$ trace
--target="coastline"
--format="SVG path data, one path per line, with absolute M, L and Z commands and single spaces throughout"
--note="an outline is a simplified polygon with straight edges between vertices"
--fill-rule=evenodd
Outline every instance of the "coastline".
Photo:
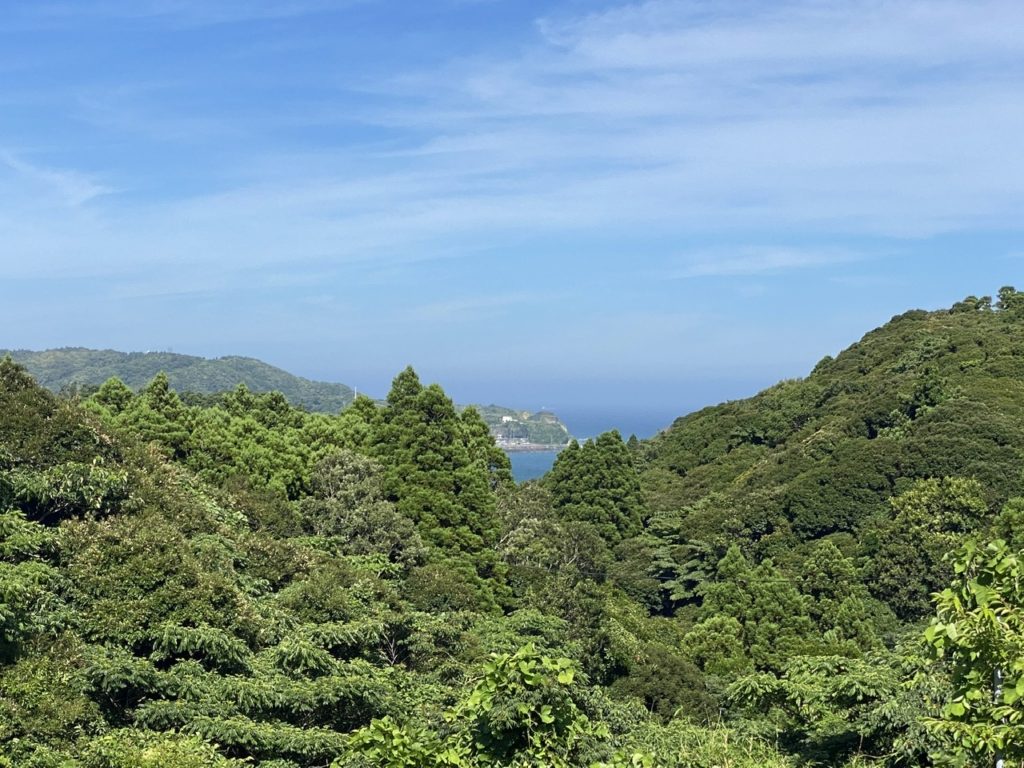
M 507 453 L 530 452 L 558 452 L 565 448 L 568 444 L 549 444 L 527 443 L 521 442 L 511 443 L 496 439 L 495 442 L 498 447 Z

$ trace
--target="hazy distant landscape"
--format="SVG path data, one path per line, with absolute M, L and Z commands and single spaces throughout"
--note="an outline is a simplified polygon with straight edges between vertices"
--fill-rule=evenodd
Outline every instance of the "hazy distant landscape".
M 130 389 L 139 391 L 160 374 L 165 374 L 170 385 L 187 399 L 198 394 L 211 402 L 242 385 L 254 393 L 279 392 L 293 405 L 315 412 L 336 413 L 352 403 L 356 394 L 354 389 L 343 384 L 311 381 L 251 358 L 225 357 L 214 360 L 166 352 L 123 352 L 77 348 L 63 348 L 41 351 L 0 349 L 0 357 L 7 355 L 27 369 L 41 385 L 55 392 L 90 394 L 110 379 L 117 379 Z M 543 450 L 566 444 L 572 437 L 555 413 L 545 412 L 535 414 L 494 405 L 475 407 L 499 443 L 507 450 Z
M 1007 0 L 880 2 L 873 0 L 442 0 L 81 0 L 2 4 L 0 35 L 0 768 L 1024 768 L 1024 196 L 1024 4 Z

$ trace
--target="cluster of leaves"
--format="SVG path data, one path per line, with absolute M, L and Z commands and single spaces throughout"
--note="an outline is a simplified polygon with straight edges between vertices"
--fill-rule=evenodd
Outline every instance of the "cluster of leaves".
M 579 763 L 577 757 L 593 748 L 593 743 L 610 735 L 606 727 L 592 722 L 577 702 L 581 691 L 573 686 L 579 672 L 569 658 L 553 658 L 539 653 L 532 644 L 526 644 L 514 653 L 494 654 L 483 666 L 481 675 L 467 695 L 444 715 L 439 732 L 412 725 L 398 724 L 390 718 L 383 718 L 352 734 L 348 742 L 354 753 L 334 763 L 337 768 L 360 765 L 388 768 L 446 765 L 467 768 L 498 766 L 568 768 Z
M 1024 761 L 1024 552 L 1015 552 L 1004 540 L 996 539 L 982 546 L 972 540 L 964 546 L 955 564 L 956 576 L 952 585 L 937 595 L 937 614 L 925 631 L 925 638 L 936 657 L 949 661 L 952 674 L 952 695 L 943 708 L 941 715 L 930 720 L 929 725 L 951 743 L 953 754 L 962 759 L 984 759 L 994 755 L 1017 762 Z

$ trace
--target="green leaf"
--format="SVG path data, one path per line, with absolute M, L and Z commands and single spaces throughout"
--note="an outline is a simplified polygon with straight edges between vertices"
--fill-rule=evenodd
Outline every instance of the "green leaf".
M 944 714 L 947 716 L 956 718 L 961 717 L 966 713 L 966 706 L 961 702 L 951 702 L 944 707 Z

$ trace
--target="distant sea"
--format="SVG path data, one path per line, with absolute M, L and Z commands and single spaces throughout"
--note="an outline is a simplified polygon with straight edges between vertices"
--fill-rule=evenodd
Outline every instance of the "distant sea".
M 631 408 L 611 407 L 579 407 L 568 406 L 561 408 L 552 408 L 569 430 L 571 434 L 581 441 L 595 437 L 606 431 L 617 429 L 625 440 L 634 434 L 640 439 L 652 437 L 658 432 L 669 427 L 677 417 L 684 415 L 686 411 L 676 407 L 639 407 Z
M 558 453 L 557 451 L 519 451 L 508 453 L 511 462 L 513 478 L 518 483 L 537 478 L 547 473 L 553 464 Z
M 683 413 L 665 408 L 637 409 L 629 410 L 601 408 L 571 408 L 552 408 L 574 437 L 581 441 L 593 438 L 609 430 L 618 429 L 624 440 L 634 433 L 639 438 L 647 438 L 666 428 Z M 520 482 L 537 478 L 549 471 L 557 456 L 556 451 L 539 451 L 535 452 L 509 452 L 514 480 Z

